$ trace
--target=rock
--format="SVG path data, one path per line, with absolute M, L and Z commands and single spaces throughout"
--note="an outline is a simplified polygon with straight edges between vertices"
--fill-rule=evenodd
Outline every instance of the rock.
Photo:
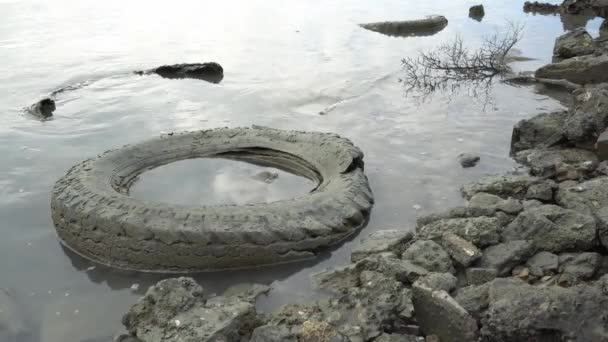
M 218 83 L 222 81 L 223 77 L 223 68 L 218 63 L 212 62 L 206 63 L 199 63 L 183 64 L 165 65 L 145 71 L 137 71 L 134 73 L 141 75 L 155 73 L 164 78 L 173 79 L 181 79 L 188 78 L 204 80 L 213 83 Z
M 585 55 L 593 54 L 596 49 L 595 43 L 587 31 L 583 28 L 581 28 L 568 32 L 557 38 L 555 44 L 553 52 L 554 56 L 565 59 Z
M 515 160 L 529 167 L 532 175 L 545 178 L 555 178 L 559 181 L 570 179 L 576 180 L 585 176 L 592 172 L 598 164 L 597 156 L 593 152 L 581 149 L 572 148 L 560 149 L 550 148 L 552 149 L 536 149 L 521 151 L 516 154 Z
M 521 281 L 515 282 L 510 279 L 502 279 L 498 278 L 491 283 L 489 294 L 489 306 L 481 320 L 482 327 L 481 332 L 482 338 L 492 341 L 502 342 L 513 341 L 574 341 L 578 342 L 589 341 L 605 341 L 608 334 L 608 328 L 605 323 L 608 315 L 605 309 L 608 304 L 608 296 L 603 295 L 598 287 L 588 286 L 579 286 L 571 288 L 562 288 L 555 286 L 531 286 Z
M 469 201 L 468 206 L 475 208 L 481 208 L 488 209 L 496 211 L 502 211 L 508 214 L 512 214 L 513 215 L 517 214 L 523 210 L 523 206 L 520 202 L 516 200 L 511 198 L 507 199 L 502 199 L 501 197 L 491 194 L 480 192 L 474 195 Z
M 496 244 L 500 241 L 500 227 L 498 219 L 494 217 L 476 217 L 472 218 L 467 218 L 445 219 L 433 222 L 417 229 L 418 236 L 422 239 L 438 239 L 445 233 L 452 233 L 480 247 Z
M 338 292 L 342 292 L 346 289 L 360 286 L 360 275 L 362 268 L 352 264 L 347 266 L 334 268 L 329 268 L 312 275 L 312 281 L 314 286 L 319 288 L 332 290 Z
M 600 254 L 592 252 L 588 252 L 584 253 L 565 253 L 559 255 L 559 272 L 573 276 L 576 280 L 587 280 L 593 277 L 600 266 L 601 256 Z
M 480 21 L 482 20 L 485 15 L 485 13 L 484 6 L 480 4 L 481 5 L 477 5 L 470 7 L 469 12 L 469 17 L 475 20 Z
M 441 342 L 439 336 L 435 335 L 430 335 L 425 337 L 425 342 Z
M 477 164 L 480 160 L 480 156 L 474 154 L 468 153 L 461 153 L 458 157 L 459 162 L 463 168 L 468 168 L 476 166 Z
M 549 181 L 541 183 L 534 184 L 529 187 L 525 197 L 527 199 L 542 201 L 549 202 L 553 200 L 554 190 L 556 187 L 555 183 Z M 541 202 L 537 202 L 532 205 L 538 206 L 543 204 Z M 524 210 L 526 209 L 526 205 L 524 202 Z
M 588 86 L 575 92 L 575 103 L 563 125 L 563 131 L 565 136 L 569 141 L 581 146 L 589 148 L 593 148 L 598 136 L 607 128 L 608 118 L 608 84 L 601 84 L 600 85 Z
M 519 214 L 516 219 L 503 230 L 502 237 L 504 241 L 528 240 L 532 242 L 538 249 L 555 253 L 567 251 L 586 251 L 596 246 L 596 225 L 594 219 L 589 215 L 566 209 L 553 205 L 544 205 L 539 207 L 530 209 Z
M 474 262 L 480 258 L 482 254 L 477 247 L 468 241 L 462 238 L 457 235 L 450 233 L 446 233 L 441 236 L 439 242 L 452 259 L 462 266 L 467 267 Z
M 286 326 L 269 325 L 265 325 L 256 328 L 253 332 L 251 338 L 248 342 L 298 342 L 297 339 L 296 334 L 292 333 Z
M 541 251 L 535 255 L 526 262 L 531 274 L 538 277 L 541 277 L 555 274 L 557 272 L 559 264 L 558 257 L 557 255 L 545 251 Z
M 213 297 L 205 299 L 203 289 L 191 278 L 182 277 L 163 280 L 151 287 L 147 292 L 129 311 L 123 318 L 123 323 L 131 335 L 136 336 L 145 341 L 216 341 L 220 340 L 237 341 L 248 339 L 256 327 L 263 324 L 256 312 L 254 305 L 237 297 Z
M 548 14 L 552 14 L 559 13 L 561 7 L 558 5 L 547 3 L 543 3 L 536 1 L 533 2 L 525 1 L 523 9 L 525 13 L 533 13 Z
M 467 218 L 485 216 L 494 216 L 494 209 L 490 208 L 455 207 L 442 212 L 438 212 L 432 213 L 418 217 L 416 226 L 419 228 L 430 223 L 444 219 L 461 218 Z
M 394 334 L 390 334 L 384 333 L 372 341 L 375 342 L 415 342 L 419 341 L 417 336 L 409 335 Z
M 527 190 L 532 184 L 536 184 L 542 181 L 538 178 L 527 175 L 508 175 L 506 176 L 492 176 L 483 178 L 476 182 L 466 185 L 461 188 L 461 191 L 466 199 L 470 199 L 477 193 L 483 192 L 496 195 L 504 198 L 507 197 L 511 197 L 521 199 L 525 196 Z
M 17 303 L 14 292 L 0 288 L 0 341 L 7 342 L 16 342 L 27 341 L 33 338 L 31 328 L 28 324 L 22 311 Z
M 520 151 L 536 148 L 549 148 L 563 143 L 566 139 L 563 131 L 564 127 L 564 123 L 569 115 L 568 111 L 562 111 L 558 112 L 544 113 L 535 116 L 529 119 L 525 119 L 518 122 L 513 128 L 511 142 L 511 156 Z
M 440 245 L 433 241 L 427 240 L 417 240 L 404 251 L 401 257 L 402 259 L 411 261 L 414 264 L 426 269 L 431 272 L 437 272 L 441 273 L 448 272 L 454 272 L 453 266 L 450 257 L 444 249 Z
M 480 285 L 491 281 L 497 277 L 498 273 L 496 269 L 492 268 L 466 268 L 465 272 L 467 283 L 470 285 Z
M 608 38 L 608 19 L 604 19 L 602 23 L 599 28 L 599 39 L 604 40 L 604 39 Z
M 416 36 L 427 36 L 436 34 L 445 28 L 449 21 L 443 16 L 429 16 L 419 20 L 398 21 L 388 22 L 379 22 L 360 24 L 360 26 L 368 30 L 381 33 L 386 35 L 393 36 L 407 37 Z
M 404 283 L 413 283 L 420 277 L 430 273 L 426 269 L 407 260 L 401 260 L 396 258 L 392 258 L 373 256 L 362 260 L 357 263 L 356 267 L 361 270 L 369 270 L 381 273 L 386 277 L 390 277 Z
M 532 243 L 524 240 L 517 241 L 511 241 L 492 246 L 489 247 L 483 250 L 483 255 L 479 263 L 481 268 L 492 268 L 497 270 L 499 276 L 503 276 L 509 274 L 514 267 L 522 263 L 533 255 L 535 251 L 535 248 Z
M 26 111 L 31 114 L 44 119 L 53 116 L 53 113 L 56 109 L 56 105 L 54 100 L 50 98 L 45 98 L 29 106 Z
M 489 283 L 464 287 L 459 289 L 455 292 L 454 299 L 470 314 L 476 319 L 479 319 L 487 308 L 489 304 Z
M 572 209 L 582 214 L 590 214 L 594 215 L 598 223 L 598 236 L 603 246 L 608 249 L 608 177 L 600 177 L 578 184 L 571 186 L 561 186 L 557 194 L 556 199 L 557 203 L 566 208 Z M 584 251 L 589 249 L 578 249 L 578 251 Z
M 399 255 L 403 252 L 405 244 L 411 240 L 413 235 L 412 232 L 403 230 L 381 230 L 373 233 L 361 240 L 361 244 L 352 249 L 351 260 L 352 262 L 356 262 L 370 255 L 385 252 L 393 252 Z
M 416 314 L 416 318 L 421 328 L 425 335 L 437 335 L 442 342 L 472 342 L 477 341 L 478 335 L 477 323 L 462 306 L 460 306 L 446 291 L 434 291 L 433 289 L 420 285 L 415 285 L 412 289 L 412 299 Z
M 418 279 L 414 284 L 421 285 L 430 288 L 434 290 L 442 290 L 448 293 L 455 289 L 457 284 L 457 280 L 455 276 L 449 273 L 430 273 Z
M 522 202 L 524 210 L 528 210 L 534 208 L 544 205 L 543 203 L 538 200 L 527 200 Z
M 596 150 L 599 160 L 604 161 L 608 160 L 608 130 L 606 130 L 602 133 L 601 133 L 596 142 Z
M 597 83 L 608 82 L 608 55 L 588 55 L 586 56 L 575 57 L 559 62 L 546 65 L 538 69 L 535 73 L 535 78 L 564 79 L 574 83 L 581 84 Z

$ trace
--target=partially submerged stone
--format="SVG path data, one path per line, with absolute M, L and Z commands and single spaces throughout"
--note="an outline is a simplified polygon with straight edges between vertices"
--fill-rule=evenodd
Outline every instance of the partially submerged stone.
M 476 5 L 469 8 L 469 17 L 475 20 L 480 21 L 482 20 L 485 15 L 485 12 L 484 7 L 481 3 L 480 5 Z
M 558 270 L 559 264 L 559 259 L 557 255 L 546 251 L 541 251 L 529 259 L 528 259 L 526 263 L 532 275 L 539 277 L 547 276 L 555 274 Z
M 54 100 L 50 98 L 43 98 L 27 108 L 27 112 L 40 118 L 45 119 L 51 117 L 56 109 L 56 105 Z
M 403 21 L 379 22 L 360 24 L 360 26 L 368 30 L 391 36 L 407 37 L 416 36 L 427 36 L 436 34 L 445 28 L 449 21 L 443 16 L 434 15 L 436 16 L 429 16 L 423 19 Z
M 535 248 L 533 244 L 524 240 L 520 240 L 516 241 L 511 241 L 492 246 L 489 247 L 483 250 L 483 255 L 479 263 L 479 267 L 496 269 L 499 276 L 504 276 L 510 273 L 514 267 L 524 262 L 534 254 Z
M 429 335 L 437 335 L 442 342 L 473 342 L 477 341 L 478 335 L 477 323 L 465 309 L 445 291 L 436 291 L 422 285 L 415 285 L 412 289 L 412 298 L 416 314 L 416 318 L 424 334 Z
M 238 341 L 249 338 L 253 330 L 262 323 L 256 312 L 254 305 L 237 297 L 217 297 L 205 298 L 203 289 L 193 279 L 181 277 L 163 280 L 151 287 L 147 292 L 129 311 L 123 318 L 123 323 L 131 335 L 135 336 L 145 341 L 162 341 L 166 342 L 197 341 Z
M 520 199 L 524 197 L 529 186 L 541 182 L 541 180 L 536 177 L 520 174 L 512 174 L 514 175 L 498 176 L 490 176 L 469 184 L 462 186 L 461 191 L 465 198 L 469 199 L 477 193 L 483 192 L 493 194 L 502 197 L 511 197 Z
M 556 253 L 567 251 L 586 251 L 597 245 L 596 234 L 596 224 L 594 218 L 589 215 L 566 209 L 553 205 L 546 205 L 530 209 L 519 214 L 516 219 L 503 230 L 502 235 L 504 241 L 528 240 L 532 242 L 538 249 Z
M 567 289 L 556 286 L 531 286 L 523 282 L 498 278 L 491 283 L 489 294 L 489 306 L 481 321 L 482 325 L 481 334 L 483 338 L 493 341 L 556 341 L 565 340 L 578 342 L 597 341 L 605 341 L 608 334 L 608 326 L 606 325 L 608 296 L 604 295 L 599 288 L 591 286 L 579 286 Z
M 440 245 L 433 241 L 429 240 L 417 240 L 405 250 L 401 256 L 403 260 L 408 260 L 417 265 L 431 272 L 437 272 L 441 273 L 450 272 L 454 272 L 453 266 L 450 257 L 444 249 Z
M 188 63 L 169 65 L 165 65 L 152 69 L 144 71 L 137 71 L 134 73 L 142 75 L 155 73 L 164 78 L 173 79 L 181 79 L 188 78 L 204 80 L 213 83 L 219 83 L 224 78 L 223 69 L 220 64 L 213 62 L 208 62 L 206 63 Z
M 403 251 L 405 244 L 412 239 L 413 233 L 409 231 L 401 230 L 381 230 L 373 233 L 361 240 L 360 244 L 354 248 L 351 254 L 351 261 L 356 262 L 370 255 L 385 252 L 393 252 L 399 255 Z
M 547 149 L 534 149 L 518 152 L 514 158 L 519 162 L 530 167 L 531 174 L 537 176 L 545 178 L 557 178 L 559 180 L 582 178 L 593 171 L 598 162 L 597 156 L 592 152 L 587 150 L 574 148 L 551 148 Z
M 418 236 L 423 239 L 438 239 L 445 233 L 452 233 L 480 247 L 496 244 L 500 241 L 500 228 L 499 220 L 494 217 L 475 217 L 471 218 L 467 218 L 445 219 L 433 222 L 417 229 Z
M 511 142 L 511 154 L 514 155 L 519 151 L 537 148 L 549 148 L 560 144 L 565 141 L 564 130 L 564 123 L 570 114 L 566 111 L 558 111 L 560 112 L 543 113 L 535 116 L 529 119 L 525 119 L 518 122 L 513 128 Z
M 596 49 L 596 46 L 594 40 L 584 28 L 580 28 L 575 30 L 568 32 L 557 38 L 555 44 L 553 52 L 554 56 L 565 59 L 585 55 L 593 54 Z
M 460 265 L 464 267 L 467 267 L 474 262 L 480 258 L 482 254 L 477 247 L 470 242 L 453 233 L 445 233 L 440 238 L 439 242 L 451 257 L 455 261 Z
M 459 162 L 463 168 L 468 168 L 476 166 L 477 164 L 480 160 L 480 156 L 475 154 L 467 153 L 461 153 L 458 157 Z
M 574 83 L 581 84 L 597 83 L 608 82 L 608 55 L 591 55 L 575 57 L 556 63 L 546 65 L 538 69 L 535 73 L 535 77 L 539 78 L 558 79 L 564 79 Z

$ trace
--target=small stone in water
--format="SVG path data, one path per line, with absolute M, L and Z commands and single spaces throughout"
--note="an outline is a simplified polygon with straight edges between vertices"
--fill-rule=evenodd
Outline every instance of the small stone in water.
M 140 285 L 137 283 L 133 283 L 135 284 L 132 284 L 130 288 L 132 291 L 136 291 L 138 290 Z
M 475 167 L 480 160 L 480 156 L 472 154 L 468 153 L 463 153 L 458 156 L 458 159 L 460 163 L 463 168 Z

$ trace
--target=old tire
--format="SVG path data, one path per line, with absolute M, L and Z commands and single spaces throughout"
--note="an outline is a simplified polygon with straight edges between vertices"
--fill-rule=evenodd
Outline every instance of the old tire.
M 314 256 L 319 249 L 339 242 L 354 232 L 365 223 L 373 203 L 373 197 L 363 170 L 363 153 L 348 140 L 333 134 L 285 131 L 259 127 L 247 128 L 226 128 L 177 134 L 162 137 L 110 151 L 74 166 L 55 185 L 51 197 L 52 218 L 61 242 L 77 253 L 96 262 L 119 268 L 154 272 L 185 272 L 250 267 L 286 262 Z M 138 200 L 128 196 L 128 188 L 140 174 L 150 169 L 179 160 L 202 157 L 225 157 L 249 160 L 279 167 L 317 181 L 319 185 L 310 193 L 298 198 L 270 203 L 239 206 L 181 206 Z

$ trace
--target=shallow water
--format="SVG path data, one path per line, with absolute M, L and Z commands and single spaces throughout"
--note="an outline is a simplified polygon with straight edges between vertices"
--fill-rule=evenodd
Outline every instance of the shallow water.
M 437 94 L 425 100 L 406 95 L 399 81 L 400 59 L 461 35 L 469 45 L 478 45 L 483 35 L 505 27 L 506 19 L 525 23 L 525 37 L 517 46 L 523 55 L 536 60 L 512 64 L 516 70 L 532 70 L 549 61 L 555 38 L 564 30 L 586 22 L 561 22 L 559 17 L 526 15 L 522 11 L 523 0 L 486 5 L 486 16 L 481 23 L 467 17 L 471 1 L 438 0 L 425 2 L 396 0 L 362 1 L 290 1 L 270 0 L 186 1 L 174 4 L 138 1 L 22 1 L 0 0 L 0 103 L 2 123 L 0 127 L 0 230 L 0 286 L 17 290 L 19 303 L 27 310 L 32 333 L 29 342 L 107 341 L 120 327 L 120 317 L 145 289 L 163 276 L 111 270 L 81 259 L 59 246 L 50 218 L 49 192 L 54 182 L 73 164 L 107 150 L 172 131 L 207 129 L 222 126 L 266 125 L 276 128 L 335 132 L 351 139 L 365 152 L 366 172 L 377 200 L 368 225 L 355 238 L 311 261 L 247 271 L 207 273 L 195 276 L 211 292 L 219 292 L 236 283 L 257 282 L 273 285 L 273 291 L 259 302 L 260 309 L 270 310 L 287 301 L 308 301 L 316 295 L 310 286 L 309 275 L 328 266 L 347 264 L 351 249 L 361 237 L 382 228 L 412 229 L 417 214 L 462 203 L 458 186 L 486 174 L 503 172 L 515 166 L 508 153 L 512 125 L 520 119 L 563 107 L 558 101 L 536 92 L 534 88 L 496 84 L 489 102 L 469 95 L 465 90 L 455 94 Z M 430 14 L 446 14 L 450 25 L 432 37 L 397 38 L 365 30 L 357 23 L 416 18 Z M 225 69 L 224 81 L 217 85 L 195 80 L 168 80 L 155 76 L 136 76 L 129 71 L 151 68 L 165 63 L 218 61 Z M 55 118 L 42 123 L 21 112 L 23 107 L 59 88 L 85 82 L 87 87 L 59 94 Z M 173 197 L 171 190 L 196 182 L 197 174 L 184 179 L 168 166 L 160 196 Z M 481 154 L 481 163 L 473 169 L 461 169 L 455 157 L 464 151 Z M 586 24 L 594 36 L 601 22 L 593 20 Z

